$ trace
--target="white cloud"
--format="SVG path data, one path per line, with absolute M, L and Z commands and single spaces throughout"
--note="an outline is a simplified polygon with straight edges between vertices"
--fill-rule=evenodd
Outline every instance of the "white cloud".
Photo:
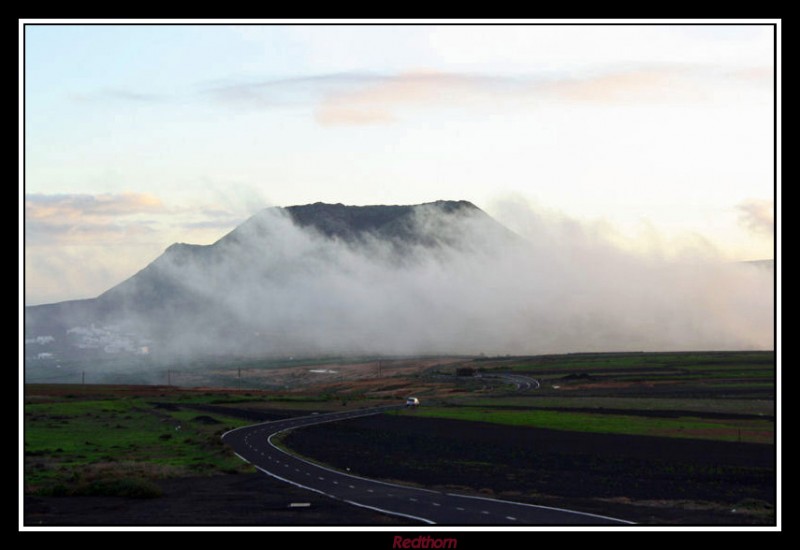
M 26 215 L 29 219 L 40 220 L 52 219 L 69 220 L 82 218 L 87 216 L 94 217 L 122 216 L 157 211 L 162 208 L 161 200 L 151 194 L 132 192 L 114 194 L 26 194 L 25 199 Z
M 749 266 L 723 261 L 696 247 L 676 259 L 627 252 L 614 245 L 602 228 L 567 217 L 516 206 L 516 214 L 527 228 L 528 243 L 514 238 L 481 216 L 465 215 L 445 223 L 431 210 L 421 210 L 408 224 L 424 230 L 426 244 L 405 240 L 400 248 L 383 240 L 366 238 L 362 244 L 329 239 L 298 227 L 279 211 L 263 212 L 237 229 L 237 238 L 209 250 L 179 249 L 159 260 L 160 277 L 200 300 L 198 312 L 189 318 L 166 307 L 162 316 L 129 320 L 144 332 L 161 330 L 153 325 L 161 323 L 171 332 L 165 345 L 177 352 L 263 350 L 274 354 L 359 353 L 552 353 L 576 351 L 611 351 L 770 348 L 774 336 L 772 276 Z M 222 336 L 230 326 L 238 326 L 238 340 Z
M 741 225 L 754 234 L 770 237 L 774 236 L 775 230 L 775 221 L 774 214 L 775 206 L 773 201 L 757 199 L 748 199 L 738 204 L 737 208 Z
M 550 74 L 543 70 L 512 76 L 498 74 L 443 71 L 427 69 L 380 74 L 368 73 L 326 74 L 253 83 L 230 84 L 208 90 L 216 100 L 227 104 L 262 109 L 292 105 L 312 109 L 317 122 L 324 126 L 374 125 L 394 122 L 402 119 L 402 112 L 422 108 L 450 109 L 455 108 L 471 112 L 481 109 L 508 111 L 537 108 L 544 102 L 590 102 L 608 105 L 626 106 L 646 103 L 656 106 L 719 101 L 727 93 L 741 94 L 740 87 L 755 83 L 764 83 L 771 69 L 767 67 L 750 67 L 735 71 L 727 71 L 711 66 L 676 64 L 652 64 L 628 68 L 606 68 L 574 75 Z M 741 95 L 732 95 L 733 99 L 741 101 Z

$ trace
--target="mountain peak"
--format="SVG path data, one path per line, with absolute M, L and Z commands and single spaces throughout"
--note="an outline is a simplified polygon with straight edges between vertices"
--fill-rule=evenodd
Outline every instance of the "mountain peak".
M 419 241 L 415 237 L 416 230 L 414 226 L 418 216 L 428 213 L 448 216 L 461 213 L 476 213 L 482 211 L 469 201 L 438 200 L 433 202 L 411 205 L 366 205 L 360 206 L 321 202 L 277 208 L 268 208 L 257 214 L 223 239 L 236 239 L 240 228 L 246 225 L 256 225 L 262 218 L 274 214 L 276 210 L 285 212 L 297 226 L 306 229 L 311 229 L 326 237 L 350 241 L 356 241 L 367 235 L 394 241 L 410 240 Z
M 301 326 L 312 326 L 311 318 L 350 315 L 345 298 L 350 291 L 388 293 L 417 270 L 438 263 L 440 259 L 487 249 L 489 243 L 513 243 L 515 235 L 470 202 L 441 200 L 417 205 L 380 205 L 354 206 L 320 203 L 263 209 L 213 244 L 201 245 L 174 242 L 151 264 L 96 298 L 70 307 L 49 306 L 27 311 L 26 332 L 58 336 L 67 344 L 73 327 L 116 326 L 150 342 L 147 348 L 181 354 L 187 341 L 197 353 L 227 353 L 285 349 L 315 350 L 318 338 L 305 337 Z M 61 350 L 79 357 L 85 341 Z M 327 341 L 328 337 L 321 333 L 319 339 Z M 342 284 L 349 290 L 341 294 Z M 269 333 L 267 340 L 258 335 Z

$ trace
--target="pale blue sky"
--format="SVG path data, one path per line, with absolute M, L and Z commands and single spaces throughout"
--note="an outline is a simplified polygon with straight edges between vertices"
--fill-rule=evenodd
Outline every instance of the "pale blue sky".
M 211 243 L 259 208 L 323 201 L 351 204 L 412 204 L 441 199 L 466 199 L 500 217 L 498 200 L 510 197 L 578 220 L 611 224 L 625 247 L 642 248 L 655 232 L 677 248 L 684 239 L 702 237 L 722 255 L 731 259 L 772 258 L 773 156 L 773 26 L 768 26 L 342 25 L 27 25 L 24 29 L 25 88 L 26 302 L 33 303 L 95 296 L 143 267 L 174 241 Z

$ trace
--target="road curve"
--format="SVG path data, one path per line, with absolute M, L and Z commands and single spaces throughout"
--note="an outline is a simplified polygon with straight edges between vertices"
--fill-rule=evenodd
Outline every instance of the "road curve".
M 222 437 L 223 441 L 232 448 L 239 457 L 264 473 L 291 484 L 361 507 L 430 524 L 462 525 L 620 525 L 633 523 L 627 521 L 603 516 L 535 505 L 443 492 L 373 480 L 330 469 L 310 462 L 290 454 L 277 447 L 272 440 L 278 433 L 306 426 L 367 416 L 403 408 L 402 404 L 365 409 L 306 416 L 258 424 L 227 431 Z
M 514 385 L 516 390 L 520 392 L 533 390 L 541 388 L 538 380 L 528 376 L 508 373 L 493 373 L 491 374 L 479 374 L 475 377 L 484 378 L 491 378 L 503 380 Z

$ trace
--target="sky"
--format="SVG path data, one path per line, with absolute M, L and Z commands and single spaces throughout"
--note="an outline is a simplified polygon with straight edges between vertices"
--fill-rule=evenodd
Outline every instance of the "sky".
M 94 297 L 141 270 L 174 242 L 211 244 L 262 208 L 321 202 L 352 204 L 416 204 L 443 199 L 468 200 L 513 228 L 525 224 L 518 212 L 541 212 L 603 230 L 622 250 L 678 256 L 689 246 L 728 261 L 771 259 L 774 255 L 776 198 L 775 149 L 775 26 L 768 24 L 639 25 L 452 24 L 253 24 L 81 24 L 74 22 L 45 25 L 30 21 L 21 26 L 24 131 L 21 186 L 24 191 L 24 301 L 28 305 Z

